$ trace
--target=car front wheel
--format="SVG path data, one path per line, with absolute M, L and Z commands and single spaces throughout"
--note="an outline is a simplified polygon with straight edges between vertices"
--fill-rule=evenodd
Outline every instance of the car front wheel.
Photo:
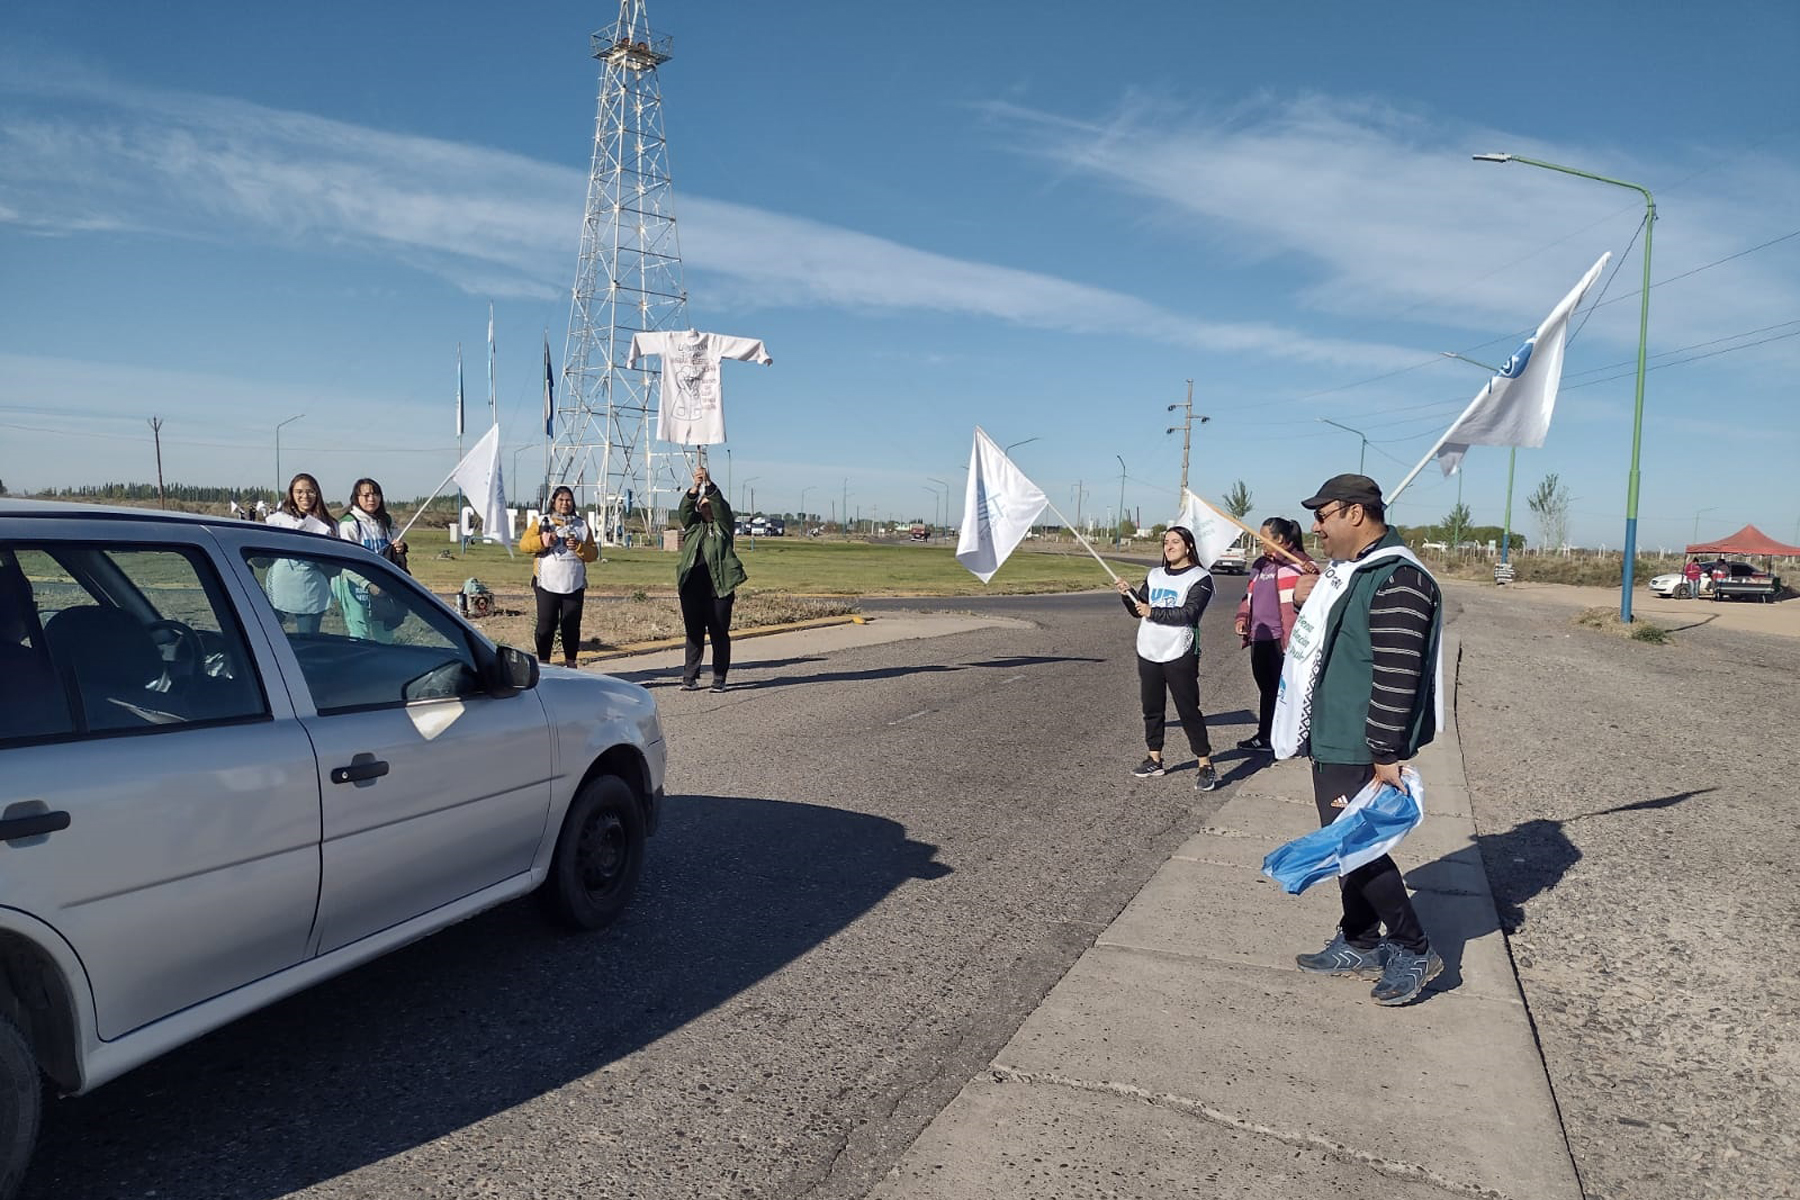
M 646 836 L 641 808 L 634 792 L 624 781 L 614 776 L 599 776 L 583 786 L 570 805 L 561 829 L 548 876 L 538 893 L 547 912 L 560 923 L 582 930 L 599 930 L 610 924 L 628 907 L 644 866 Z
M 12 1197 L 18 1190 L 32 1155 L 41 1119 L 44 1086 L 32 1051 L 19 1031 L 10 1021 L 0 1018 L 0 1198 Z

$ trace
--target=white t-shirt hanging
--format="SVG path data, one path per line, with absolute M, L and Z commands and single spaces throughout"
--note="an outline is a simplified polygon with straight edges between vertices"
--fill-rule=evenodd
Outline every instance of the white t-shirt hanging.
M 720 383 L 720 361 L 726 358 L 768 365 L 773 361 L 760 340 L 687 330 L 637 333 L 633 337 L 627 365 L 634 365 L 641 356 L 660 355 L 662 360 L 657 436 L 661 440 L 689 445 L 706 445 L 726 442 Z

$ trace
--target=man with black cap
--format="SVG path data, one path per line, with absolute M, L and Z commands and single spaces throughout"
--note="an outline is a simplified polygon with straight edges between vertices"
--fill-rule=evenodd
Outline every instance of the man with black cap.
M 1435 581 L 1387 524 L 1379 486 L 1364 475 L 1344 474 L 1330 479 L 1302 505 L 1314 514 L 1313 529 L 1331 562 L 1320 575 L 1300 579 L 1294 602 L 1304 605 L 1296 621 L 1284 667 L 1272 741 L 1279 758 L 1305 753 L 1312 759 L 1315 800 L 1322 825 L 1327 825 L 1371 779 L 1401 787 L 1400 765 L 1431 740 L 1442 721 L 1440 668 L 1441 596 Z M 1443 966 L 1419 923 L 1397 865 L 1385 854 L 1340 877 L 1343 916 L 1336 934 L 1321 952 L 1296 956 L 1305 972 L 1378 979 L 1370 996 L 1388 1007 L 1411 1003 Z

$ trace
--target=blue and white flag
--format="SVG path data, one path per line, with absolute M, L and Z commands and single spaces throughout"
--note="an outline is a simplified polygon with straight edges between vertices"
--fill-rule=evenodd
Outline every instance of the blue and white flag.
M 1610 258 L 1610 252 L 1603 254 L 1570 292 L 1563 297 L 1529 340 L 1520 346 L 1445 434 L 1435 452 L 1445 476 L 1452 474 L 1471 445 L 1538 447 L 1544 444 L 1560 386 L 1569 319 Z
M 964 515 L 955 558 L 986 584 L 1030 530 L 1049 502 L 1045 493 L 1030 481 L 981 428 L 976 426 L 965 496 Z
M 469 504 L 480 518 L 482 525 L 480 539 L 511 546 L 511 532 L 501 462 L 499 425 L 495 423 L 459 463 L 452 474 L 452 478 L 467 497 Z
M 1345 875 L 1391 851 L 1400 841 L 1423 821 L 1424 784 L 1416 769 L 1402 768 L 1403 790 L 1373 780 L 1352 798 L 1331 824 L 1287 843 L 1265 856 L 1261 873 L 1281 885 L 1288 894 L 1299 894 L 1323 878 Z

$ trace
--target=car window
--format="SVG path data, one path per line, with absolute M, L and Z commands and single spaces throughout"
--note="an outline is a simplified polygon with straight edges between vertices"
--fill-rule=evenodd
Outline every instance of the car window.
M 268 717 L 266 698 L 238 622 L 212 563 L 193 547 L 61 542 L 10 547 L 10 556 L 26 586 L 28 631 L 35 627 L 53 674 L 34 686 L 55 718 L 54 726 L 34 734 L 148 732 L 160 728 Z
M 458 698 L 481 692 L 480 676 L 468 637 L 460 624 L 394 568 L 369 553 L 277 555 L 267 551 L 247 550 L 244 556 L 262 588 L 263 597 L 280 620 L 317 709 L 322 713 Z M 311 615 L 294 611 L 295 597 L 314 595 L 290 586 L 303 578 L 307 589 L 317 589 L 321 580 L 324 599 L 305 599 L 303 603 L 325 605 Z

